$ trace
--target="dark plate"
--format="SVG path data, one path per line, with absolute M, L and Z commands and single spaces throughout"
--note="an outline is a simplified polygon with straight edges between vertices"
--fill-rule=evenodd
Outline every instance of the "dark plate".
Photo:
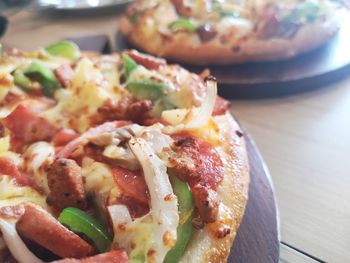
M 279 244 L 280 240 L 279 231 L 279 217 L 270 176 L 263 159 L 251 138 L 247 135 L 245 135 L 249 160 L 250 170 L 250 177 L 249 198 L 244 217 L 240 226 L 229 257 L 228 263 L 275 263 L 279 262 Z

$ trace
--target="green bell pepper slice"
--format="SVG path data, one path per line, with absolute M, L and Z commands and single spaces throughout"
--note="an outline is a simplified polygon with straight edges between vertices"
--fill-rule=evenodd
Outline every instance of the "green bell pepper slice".
M 55 91 L 61 87 L 60 82 L 56 79 L 55 75 L 52 70 L 47 67 L 46 66 L 46 65 L 41 62 L 37 60 L 34 60 L 29 67 L 25 69 L 24 74 L 28 76 L 29 75 L 38 75 L 39 77 L 39 83 L 40 83 L 42 87 L 42 91 L 45 96 L 52 97 Z
M 103 227 L 101 223 L 80 209 L 68 207 L 63 210 L 58 218 L 58 221 L 69 228 L 72 232 L 83 234 L 89 238 L 94 244 L 97 250 L 101 253 L 106 251 L 110 248 L 112 240 L 107 230 Z
M 164 263 L 176 263 L 180 260 L 184 253 L 188 244 L 192 237 L 193 233 L 193 229 L 192 222 L 194 214 L 194 207 L 192 194 L 187 184 L 179 179 L 175 176 L 170 175 L 169 177 L 173 188 L 174 193 L 178 199 L 178 208 L 180 216 L 180 220 L 179 225 L 177 228 L 177 241 L 175 245 L 167 254 L 163 262 Z
M 127 84 L 126 89 L 136 98 L 140 100 L 144 100 L 147 99 L 153 101 L 153 102 L 160 98 L 163 94 L 164 88 L 165 90 L 165 85 L 160 83 L 157 83 L 153 81 L 149 80 L 136 80 L 134 81 L 129 81 Z
M 127 79 L 128 79 L 131 73 L 138 65 L 131 57 L 124 53 L 123 55 L 122 53 L 123 62 L 123 66 L 125 70 L 125 74 Z
M 24 74 L 22 70 L 18 69 L 13 73 L 14 81 L 15 85 L 16 85 L 21 88 L 25 90 L 30 90 L 32 86 L 32 81 Z
M 184 29 L 189 31 L 194 32 L 196 29 L 197 28 L 195 24 L 191 21 L 190 20 L 181 18 L 181 19 L 176 20 L 172 22 L 168 25 L 169 29 L 174 30 L 180 29 Z
M 45 49 L 50 55 L 63 57 L 72 60 L 78 58 L 80 55 L 80 50 L 78 46 L 73 42 L 69 41 L 61 41 L 56 43 L 55 43 L 45 48 Z

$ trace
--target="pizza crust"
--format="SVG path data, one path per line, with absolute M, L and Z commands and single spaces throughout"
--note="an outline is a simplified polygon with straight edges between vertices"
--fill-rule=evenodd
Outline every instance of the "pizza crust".
M 202 65 L 206 65 L 210 64 L 217 65 L 235 64 L 236 63 L 279 60 L 293 57 L 299 54 L 307 52 L 323 45 L 337 33 L 347 12 L 343 9 L 339 9 L 325 20 L 316 23 L 303 25 L 294 37 L 289 39 L 281 38 L 275 38 L 265 39 L 257 38 L 251 34 L 226 44 L 218 41 L 211 41 L 204 43 L 200 42 L 198 37 L 194 34 L 183 32 L 177 33 L 172 36 L 166 36 L 158 32 L 157 29 L 149 26 L 152 19 L 148 19 L 148 14 L 143 15 L 137 24 L 133 25 L 126 16 L 122 16 L 119 22 L 119 27 L 121 32 L 128 40 L 133 45 L 146 52 L 172 60 L 187 64 Z
M 188 246 L 184 255 L 179 263 L 187 263 L 194 262 L 198 263 L 217 262 L 226 262 L 231 248 L 243 216 L 248 198 L 249 178 L 249 167 L 247 153 L 245 145 L 244 137 L 241 137 L 235 132 L 241 128 L 228 112 L 227 114 L 220 116 L 214 118 L 220 129 L 220 137 L 223 141 L 223 145 L 216 148 L 220 154 L 222 160 L 224 164 L 225 172 L 225 177 L 218 187 L 218 193 L 222 202 L 228 209 L 233 216 L 231 231 L 225 238 L 218 238 L 213 235 L 210 229 L 212 224 L 206 225 L 202 230 L 196 230 Z

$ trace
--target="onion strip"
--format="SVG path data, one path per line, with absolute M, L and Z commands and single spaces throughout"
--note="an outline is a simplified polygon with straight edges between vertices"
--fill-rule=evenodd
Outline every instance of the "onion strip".
M 113 205 L 107 207 L 109 214 L 114 226 L 116 226 L 120 224 L 129 223 L 132 221 L 128 208 L 124 205 Z
M 16 222 L 15 221 L 11 222 L 6 221 L 2 219 L 0 219 L 0 229 L 3 235 L 3 237 L 8 247 L 8 248 L 15 259 L 20 263 L 43 263 L 43 261 L 41 260 L 32 253 L 26 246 L 18 234 L 15 227 Z
M 164 163 L 160 160 L 151 147 L 143 138 L 133 138 L 129 141 L 129 145 L 134 154 L 139 161 L 143 169 L 145 180 L 149 190 L 150 196 L 151 215 L 153 220 L 153 228 L 154 238 L 152 243 L 146 252 L 146 256 L 147 262 L 163 262 L 164 258 L 169 250 L 175 245 L 177 236 L 177 227 L 179 223 L 178 207 L 177 197 L 175 196 L 167 174 L 167 169 Z
M 187 114 L 184 119 L 182 123 L 173 127 L 169 126 L 165 127 L 164 131 L 168 133 L 174 133 L 178 132 L 182 130 L 192 130 L 200 128 L 206 125 L 212 115 L 213 110 L 215 105 L 217 94 L 217 84 L 215 78 L 209 76 L 206 80 L 206 84 L 207 90 L 206 95 L 200 107 L 196 108 L 192 108 Z

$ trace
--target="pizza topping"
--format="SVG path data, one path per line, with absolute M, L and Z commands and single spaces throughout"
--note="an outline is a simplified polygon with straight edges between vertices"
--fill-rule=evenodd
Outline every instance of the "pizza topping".
M 16 222 L 16 228 L 19 234 L 24 237 L 37 243 L 51 251 L 55 254 L 63 258 L 68 257 L 81 258 L 90 255 L 94 252 L 94 248 L 74 233 L 66 228 L 61 224 L 52 216 L 46 211 L 38 206 L 32 205 L 25 205 L 25 212 L 21 218 Z
M 177 199 L 173 192 L 166 170 L 165 164 L 160 160 L 147 142 L 143 139 L 139 138 L 129 140 L 129 146 L 139 161 L 142 167 L 146 183 L 149 188 L 151 212 L 153 220 L 154 242 L 150 246 L 146 255 L 148 262 L 162 262 L 168 251 L 175 245 L 177 236 L 176 231 L 179 221 L 179 217 L 177 207 Z
M 172 149 L 175 153 L 170 153 L 170 157 L 168 159 L 171 169 L 177 177 L 186 182 L 188 182 L 191 189 L 196 207 L 202 218 L 207 224 L 215 221 L 217 217 L 219 200 L 215 189 L 224 176 L 223 169 L 223 165 L 220 157 L 216 150 L 207 143 L 199 139 L 189 136 L 185 137 L 181 136 L 175 143 Z
M 49 188 L 47 180 L 47 169 L 52 163 L 54 159 L 55 151 L 54 147 L 49 143 L 41 141 L 30 145 L 25 151 L 22 156 L 25 160 L 23 164 L 23 171 L 29 175 L 29 176 L 35 183 L 36 188 L 41 192 L 47 194 L 49 193 Z
M 186 6 L 185 0 L 171 0 L 171 1 L 174 5 L 178 14 L 185 17 L 189 17 L 191 14 L 191 7 L 187 5 Z
M 25 174 L 21 172 L 15 162 L 13 162 L 10 158 L 0 157 L 0 174 L 10 176 L 10 177 L 15 179 L 16 183 L 20 185 L 25 186 L 30 184 L 29 180 L 28 175 Z
M 12 113 L 2 120 L 2 122 L 11 132 L 11 140 L 17 144 L 21 149 L 21 144 L 25 144 L 32 143 L 38 141 L 47 141 L 51 139 L 57 131 L 56 127 L 43 118 L 38 116 L 37 114 L 27 107 L 20 104 Z
M 7 246 L 11 253 L 19 263 L 28 263 L 26 262 L 35 263 L 43 263 L 43 261 L 41 260 L 32 253 L 27 247 L 21 238 L 16 231 L 15 222 L 11 221 L 8 221 L 0 218 L 0 229 L 2 233 Z
M 216 37 L 217 33 L 218 33 L 214 26 L 213 25 L 209 23 L 205 23 L 205 24 L 197 28 L 196 31 L 198 34 L 202 42 L 206 42 L 211 40 Z
M 81 169 L 74 160 L 61 158 L 60 159 L 56 159 L 49 169 L 48 174 L 47 172 L 48 185 L 50 189 L 50 193 L 47 199 L 47 203 L 52 206 L 56 209 L 60 211 L 66 207 L 76 207 L 84 209 L 87 206 L 86 201 L 86 197 L 84 189 L 83 179 L 81 173 Z
M 192 32 L 196 31 L 196 25 L 190 20 L 181 18 L 172 22 L 168 25 L 169 29 L 173 31 L 182 30 L 184 30 Z
M 141 65 L 148 69 L 155 70 L 159 69 L 161 67 L 166 65 L 166 61 L 165 60 L 161 58 L 157 58 L 146 54 L 141 53 L 136 50 L 131 50 L 127 52 L 127 55 L 135 61 L 136 63 Z
M 112 251 L 101 254 L 91 257 L 80 259 L 65 259 L 57 261 L 51 262 L 54 263 L 108 263 L 129 263 L 128 256 L 125 250 L 118 249 L 120 250 L 112 250 Z
M 0 208 L 0 218 L 5 219 L 18 219 L 24 214 L 25 210 L 24 206 L 22 205 L 16 205 L 12 206 L 5 206 Z
M 75 132 L 75 131 L 71 129 L 61 128 L 54 136 L 52 140 L 54 145 L 57 146 L 63 146 L 67 144 L 71 141 L 79 137 L 79 134 Z
M 72 231 L 79 234 L 83 234 L 91 240 L 95 246 L 99 253 L 104 252 L 110 249 L 111 243 L 111 238 L 107 230 L 104 226 L 94 218 L 90 216 L 86 213 L 79 209 L 70 207 L 63 210 L 58 218 L 58 221 L 69 228 Z
M 33 76 L 37 77 L 40 84 L 42 88 L 42 92 L 45 96 L 52 97 L 55 91 L 61 87 L 61 86 L 52 70 L 48 68 L 45 64 L 38 60 L 34 60 L 29 67 L 24 70 L 24 74 L 28 76 Z
M 57 56 L 72 60 L 77 58 L 81 55 L 80 52 L 79 47 L 74 43 L 70 41 L 61 41 L 56 43 L 55 43 L 45 48 L 46 52 L 53 56 Z
M 23 70 L 17 68 L 13 74 L 14 80 L 15 85 L 16 85 L 26 91 L 36 90 L 40 88 L 40 87 L 38 84 L 37 86 L 24 74 Z
M 59 66 L 54 72 L 57 79 L 61 84 L 64 87 L 68 87 L 70 83 L 74 76 L 74 71 L 71 66 L 71 65 L 67 63 Z
M 123 58 L 123 66 L 125 71 L 125 75 L 127 79 L 128 79 L 132 71 L 138 67 L 138 65 L 134 59 L 129 56 L 129 55 L 124 53 L 122 56 Z
M 136 122 L 142 122 L 142 120 L 146 118 L 147 114 L 152 108 L 152 103 L 149 99 L 143 100 L 136 100 L 128 96 L 124 96 L 118 103 L 113 103 L 109 101 L 107 104 L 99 108 L 98 111 L 102 117 L 102 119 L 106 121 L 119 120 L 132 120 Z
M 227 100 L 226 100 L 219 96 L 217 96 L 216 99 L 212 115 L 214 116 L 218 115 L 222 115 L 226 113 L 229 110 L 230 106 L 230 102 Z
M 88 137 L 91 136 L 105 133 L 112 132 L 118 128 L 123 126 L 129 124 L 129 122 L 123 121 L 116 121 L 112 122 L 108 122 L 104 123 L 103 124 L 96 127 L 90 129 L 84 133 L 82 135 L 71 141 L 55 155 L 58 158 L 66 158 L 68 157 L 76 150 L 81 146 L 83 146 L 89 143 Z
M 194 130 L 202 127 L 206 125 L 212 115 L 216 100 L 217 92 L 217 87 L 215 78 L 211 76 L 206 78 L 207 93 L 202 103 L 198 108 L 194 107 L 189 111 L 186 114 L 182 119 L 180 124 L 173 127 L 169 127 L 168 129 L 170 133 L 174 133 L 185 130 Z
M 181 258 L 185 251 L 188 244 L 192 237 L 193 233 L 192 218 L 193 220 L 194 208 L 192 194 L 187 184 L 188 183 L 183 182 L 174 176 L 169 176 L 174 192 L 178 199 L 178 208 L 180 220 L 177 229 L 177 239 L 176 244 L 167 254 L 163 262 L 163 263 L 178 262 Z
M 149 202 L 149 192 L 146 184 L 145 179 L 141 171 L 131 171 L 120 167 L 112 168 L 113 177 L 125 195 L 132 198 L 136 201 L 147 206 Z
M 219 196 L 218 196 L 217 192 L 207 187 L 200 184 L 198 184 L 191 188 L 194 199 L 195 205 L 198 210 L 198 211 L 205 223 L 211 223 L 216 221 L 218 217 L 218 210 L 220 202 Z

